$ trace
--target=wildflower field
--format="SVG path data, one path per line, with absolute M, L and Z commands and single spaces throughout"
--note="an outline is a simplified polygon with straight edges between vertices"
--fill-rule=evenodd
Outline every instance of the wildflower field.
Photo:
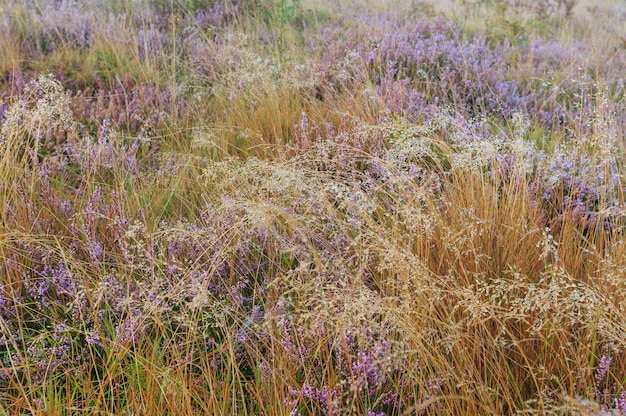
M 504 414 L 626 415 L 626 2 L 622 0 L 109 0 L 0 0 L 0 415 L 497 415 Z

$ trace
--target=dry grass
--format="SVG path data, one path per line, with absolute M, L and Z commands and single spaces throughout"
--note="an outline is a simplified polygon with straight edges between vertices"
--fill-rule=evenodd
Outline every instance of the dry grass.
M 619 2 L 596 5 L 579 2 L 572 17 L 475 5 L 463 19 L 435 14 L 452 3 L 362 1 L 348 4 L 304 0 L 293 16 L 279 17 L 281 2 L 206 1 L 108 4 L 108 13 L 64 2 L 59 12 L 24 1 L 0 3 L 0 124 L 0 414 L 87 414 L 359 415 L 460 414 L 623 414 L 626 410 L 626 344 L 626 243 L 624 239 L 624 94 L 619 69 L 625 56 L 611 38 L 624 27 L 615 14 L 626 12 Z M 582 26 L 591 36 L 588 44 L 574 39 Z M 605 22 L 599 30 L 587 26 L 589 15 Z M 396 57 L 399 49 L 424 53 Z

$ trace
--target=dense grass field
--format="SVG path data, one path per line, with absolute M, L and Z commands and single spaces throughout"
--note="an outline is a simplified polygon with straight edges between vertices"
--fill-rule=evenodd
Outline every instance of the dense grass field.
M 626 414 L 626 3 L 622 0 L 353 0 L 0 0 L 0 415 L 337 415 L 542 414 L 559 415 Z

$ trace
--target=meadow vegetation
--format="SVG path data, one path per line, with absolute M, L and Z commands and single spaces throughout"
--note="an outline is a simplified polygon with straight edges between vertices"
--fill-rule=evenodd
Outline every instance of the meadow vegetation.
M 338 1 L 322 0 L 0 0 L 0 414 L 65 415 L 79 414 L 206 415 L 626 414 L 626 222 L 625 133 L 626 3 L 619 0 Z

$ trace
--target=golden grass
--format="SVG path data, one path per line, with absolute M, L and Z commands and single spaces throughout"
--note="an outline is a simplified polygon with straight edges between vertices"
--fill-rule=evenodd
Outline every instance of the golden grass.
M 118 73 L 129 73 L 136 83 L 155 83 L 159 91 L 176 86 L 178 76 L 200 95 L 185 115 L 172 108 L 169 120 L 149 139 L 165 150 L 152 163 L 165 169 L 137 174 L 104 166 L 81 176 L 80 198 L 70 179 L 51 184 L 59 201 L 72 199 L 74 212 L 65 219 L 42 192 L 39 129 L 56 122 L 67 140 L 79 141 L 74 123 L 25 100 L 23 112 L 3 124 L 0 163 L 0 259 L 20 264 L 0 271 L 2 287 L 24 289 L 26 277 L 34 270 L 27 247 L 42 247 L 63 261 L 86 287 L 84 308 L 74 324 L 86 326 L 102 310 L 113 312 L 103 284 L 106 276 L 116 277 L 130 294 L 132 285 L 144 285 L 140 298 L 128 306 L 127 324 L 151 325 L 150 335 L 135 343 L 115 334 L 120 317 L 102 321 L 103 345 L 89 345 L 88 367 L 83 372 L 52 374 L 40 383 L 20 367 L 37 365 L 15 338 L 6 345 L 15 355 L 3 354 L 7 393 L 0 392 L 0 412 L 58 415 L 80 414 L 287 415 L 298 409 L 304 414 L 366 414 L 384 400 L 357 386 L 358 345 L 361 353 L 389 341 L 389 352 L 380 371 L 388 377 L 385 386 L 406 399 L 400 414 L 511 414 L 517 411 L 540 414 L 587 414 L 600 409 L 593 400 L 600 357 L 612 355 L 609 381 L 621 383 L 625 375 L 626 244 L 620 229 L 584 228 L 573 211 L 551 212 L 529 197 L 535 173 L 527 170 L 521 152 L 510 170 L 492 160 L 489 166 L 470 166 L 455 158 L 460 149 L 437 137 L 446 133 L 390 116 L 361 63 L 357 81 L 335 89 L 321 85 L 323 100 L 302 86 L 301 51 L 295 28 L 287 28 L 280 46 L 233 35 L 233 43 L 214 71 L 193 79 L 193 69 L 179 70 L 175 51 L 145 60 L 117 39 L 101 34 L 90 50 L 77 52 L 61 46 L 55 55 L 29 63 L 34 69 L 73 67 L 71 73 L 88 85 L 96 74 L 114 83 Z M 86 208 L 96 189 L 101 189 L 105 208 L 93 227 L 106 249 L 106 261 L 92 262 L 75 245 L 89 238 L 69 225 L 88 221 Z M 243 277 L 250 280 L 250 295 L 263 309 L 263 320 L 256 322 L 227 295 L 209 296 L 209 285 L 237 285 Z M 22 66 L 27 57 L 20 52 L 19 36 L 0 26 L 0 75 Z M 293 391 L 306 385 L 342 392 L 334 410 Z M 187 247 L 199 241 L 203 251 L 183 265 L 168 244 L 179 233 Z M 264 275 L 238 275 L 235 266 L 242 251 L 264 265 Z M 191 295 L 179 293 L 203 262 L 209 275 Z M 317 13 L 345 11 L 345 4 L 313 1 L 304 5 Z M 116 209 L 133 220 L 132 227 L 121 237 L 114 232 Z M 234 27 L 253 32 L 262 24 L 245 16 Z M 233 220 L 222 228 L 203 217 L 209 211 Z M 111 136 L 114 155 L 121 154 L 125 136 Z M 579 149 L 592 159 L 603 157 L 595 144 Z M 31 322 L 19 315 L 12 324 L 25 334 Z M 575 31 L 564 23 L 556 36 L 571 38 Z M 151 283 L 164 285 L 155 300 L 148 297 Z M 250 236 L 255 229 L 269 232 L 261 244 Z M 398 2 L 375 2 L 374 7 L 392 11 Z M 422 168 L 428 174 L 417 179 L 405 166 Z M 607 133 L 599 128 L 592 140 L 601 145 Z M 53 88 L 57 105 L 67 105 L 62 92 Z M 233 270 L 221 277 L 216 269 L 227 263 Z M 10 328 L 2 317 L 0 334 L 6 337 Z M 54 305 L 61 316 L 74 305 Z M 256 58 L 281 54 L 281 62 Z M 557 135 L 550 147 L 567 144 Z M 216 227 L 202 232 L 189 224 Z M 183 271 L 168 275 L 171 264 Z M 140 318 L 132 318 L 131 309 L 141 310 Z M 597 48 L 611 49 L 611 39 Z M 247 252 L 242 249 L 255 244 L 261 247 Z M 564 68 L 563 80 L 575 69 Z M 216 253 L 211 263 L 201 257 Z M 311 128 L 302 130 L 303 116 Z M 54 356 L 44 358 L 51 368 Z M 375 168 L 388 175 L 372 175 Z M 563 201 L 566 191 L 554 198 Z

